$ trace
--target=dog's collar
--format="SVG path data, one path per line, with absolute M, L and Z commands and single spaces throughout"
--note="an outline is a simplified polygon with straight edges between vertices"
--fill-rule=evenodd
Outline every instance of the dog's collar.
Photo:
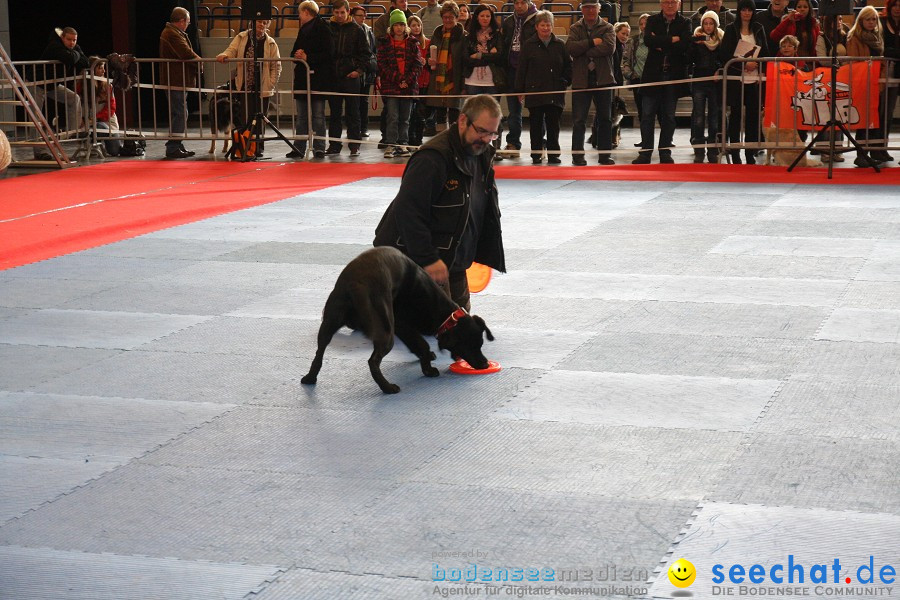
M 445 333 L 454 327 L 455 327 L 459 320 L 460 319 L 468 314 L 463 308 L 459 307 L 442 323 L 437 332 L 436 337 Z

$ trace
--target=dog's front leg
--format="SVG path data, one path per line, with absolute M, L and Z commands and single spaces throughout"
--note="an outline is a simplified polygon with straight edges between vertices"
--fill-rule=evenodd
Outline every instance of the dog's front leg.
M 431 350 L 429 345 L 425 339 L 417 332 L 406 326 L 399 319 L 395 319 L 395 332 L 397 337 L 420 359 L 420 363 L 423 374 L 428 377 L 436 377 L 440 375 L 439 370 L 431 365 L 431 361 L 435 360 L 436 356 Z
M 389 382 L 382 373 L 380 367 L 382 360 L 390 351 L 393 345 L 393 335 L 389 335 L 382 337 L 373 339 L 374 350 L 368 361 L 369 368 L 372 376 L 383 392 L 387 394 L 393 394 L 400 392 L 400 387 L 395 384 Z

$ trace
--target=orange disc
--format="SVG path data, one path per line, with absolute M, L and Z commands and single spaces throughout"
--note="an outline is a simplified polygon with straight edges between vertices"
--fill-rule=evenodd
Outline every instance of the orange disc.
M 501 367 L 497 362 L 489 360 L 487 369 L 473 369 L 464 359 L 459 359 L 449 366 L 450 371 L 454 373 L 467 375 L 476 374 L 485 374 L 494 373 L 500 371 Z
M 492 268 L 478 263 L 473 263 L 466 271 L 469 289 L 470 293 L 478 293 L 485 289 L 491 280 L 492 272 Z

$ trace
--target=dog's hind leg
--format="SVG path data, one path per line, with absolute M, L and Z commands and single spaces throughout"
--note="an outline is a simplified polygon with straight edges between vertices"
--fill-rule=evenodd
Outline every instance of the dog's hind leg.
M 391 350 L 393 346 L 393 334 L 386 334 L 373 339 L 374 350 L 368 361 L 370 372 L 373 378 L 384 393 L 389 394 L 397 393 L 401 390 L 399 386 L 388 381 L 384 376 L 380 368 L 382 360 Z
M 423 374 L 428 377 L 436 377 L 440 375 L 439 370 L 431 365 L 431 361 L 435 360 L 436 356 L 431 350 L 429 345 L 425 339 L 417 332 L 400 321 L 395 321 L 395 332 L 397 337 L 420 359 L 420 363 Z
M 317 337 L 317 350 L 309 370 L 308 374 L 301 379 L 301 383 L 306 384 L 315 384 L 317 381 L 317 376 L 321 369 L 325 350 L 336 332 L 341 328 L 343 322 L 324 316 Z

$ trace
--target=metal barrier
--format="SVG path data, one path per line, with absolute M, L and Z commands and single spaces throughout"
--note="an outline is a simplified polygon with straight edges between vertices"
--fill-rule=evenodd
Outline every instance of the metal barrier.
M 731 153 L 742 150 L 804 150 L 807 145 L 805 140 L 808 135 L 815 136 L 826 123 L 819 117 L 812 129 L 802 129 L 798 126 L 802 120 L 793 115 L 793 126 L 789 132 L 774 139 L 767 139 L 763 125 L 766 90 L 773 86 L 775 98 L 784 93 L 781 77 L 771 82 L 766 77 L 768 63 L 797 65 L 793 68 L 794 91 L 799 81 L 812 79 L 813 94 L 822 93 L 820 100 L 825 100 L 826 87 L 818 82 L 808 69 L 831 68 L 831 59 L 826 57 L 770 57 L 766 58 L 734 58 L 725 65 L 723 73 L 729 73 L 731 66 L 754 62 L 759 65 L 760 80 L 753 78 L 741 67 L 741 76 L 729 75 L 722 78 L 722 104 L 721 129 L 723 133 L 720 153 L 721 161 Z M 900 148 L 900 145 L 890 146 L 890 131 L 900 80 L 892 77 L 894 60 L 881 57 L 838 57 L 838 66 L 856 63 L 881 63 L 877 104 L 879 113 L 879 128 L 860 128 L 853 134 L 859 145 L 868 151 L 879 151 Z M 746 110 L 742 110 L 743 123 L 739 128 L 726 109 L 732 104 L 742 107 L 758 106 L 760 113 L 755 130 L 747 131 Z M 861 101 L 854 103 L 866 107 L 859 117 L 866 123 L 870 122 L 872 99 L 869 93 L 872 73 L 868 68 L 866 86 L 861 90 L 848 86 L 848 95 L 862 95 Z M 854 151 L 853 147 L 845 146 L 835 137 L 836 152 Z M 739 140 L 731 140 L 727 134 L 729 125 L 738 131 Z M 828 145 L 822 140 L 815 148 L 818 152 L 831 148 L 829 139 Z M 776 122 L 782 122 L 781 106 L 774 106 Z M 797 112 L 804 110 L 798 101 L 792 109 Z M 847 118 L 837 111 L 837 120 Z M 830 137 L 836 135 L 832 129 Z

